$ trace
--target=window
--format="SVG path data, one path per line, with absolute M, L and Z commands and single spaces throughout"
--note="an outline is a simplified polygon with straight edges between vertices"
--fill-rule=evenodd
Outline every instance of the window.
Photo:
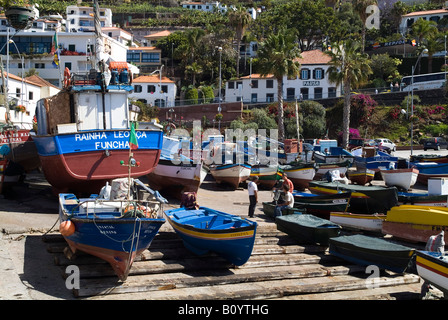
M 336 88 L 334 87 L 329 87 L 328 90 L 328 96 L 329 98 L 333 98 L 336 97 Z
M 255 103 L 256 101 L 257 103 L 257 94 L 256 93 L 252 93 L 251 96 L 251 102 Z
M 153 93 L 156 91 L 155 88 L 155 86 L 153 85 L 148 85 L 147 88 L 147 92 L 152 94 Z
M 159 53 L 155 53 L 143 52 L 142 55 L 142 60 L 140 61 L 145 62 L 158 63 L 160 59 L 160 57 Z
M 250 84 L 252 88 L 258 88 L 258 80 L 251 80 L 251 84 Z
M 35 69 L 44 69 L 45 67 L 45 63 L 35 63 L 34 66 Z
M 28 95 L 28 100 L 33 100 L 33 96 L 34 96 L 33 92 L 30 91 Z
M 300 100 L 305 100 L 309 98 L 308 96 L 309 94 L 309 89 L 307 88 L 301 88 L 300 91 Z
M 310 74 L 309 69 L 302 69 L 301 72 L 301 79 L 304 80 L 308 80 L 310 78 Z
M 274 95 L 273 93 L 269 93 L 267 94 L 266 95 L 266 102 L 273 102 L 274 100 Z
M 69 69 L 70 70 L 72 70 L 72 63 L 70 62 L 66 62 L 65 65 L 65 67 Z
M 237 89 L 241 88 L 242 87 L 242 83 L 243 82 L 239 81 L 237 83 Z
M 314 99 L 321 99 L 322 97 L 322 92 L 323 92 L 322 88 L 314 88 Z
M 168 93 L 168 86 L 166 85 L 162 85 L 161 88 L 161 93 Z
M 267 80 L 266 83 L 266 88 L 273 88 L 273 84 L 275 82 L 272 80 Z
M 127 57 L 127 61 L 130 62 L 135 62 L 139 63 L 141 62 L 140 59 L 140 53 L 136 53 L 130 52 L 128 50 Z
M 324 78 L 324 70 L 322 68 L 318 68 L 313 71 L 313 78 L 319 80 Z
M 20 97 L 21 91 L 21 89 L 20 88 L 16 88 L 16 97 Z
M 72 52 L 76 51 L 76 46 L 73 44 L 69 44 L 68 47 L 68 51 L 72 51 Z
M 287 88 L 286 95 L 286 99 L 289 100 L 293 100 L 295 97 L 295 88 Z
M 137 93 L 141 93 L 142 91 L 142 86 L 140 85 L 134 85 L 134 92 Z
M 231 82 L 228 82 L 228 88 L 230 89 L 234 89 L 234 87 L 235 83 L 233 81 L 229 81 Z

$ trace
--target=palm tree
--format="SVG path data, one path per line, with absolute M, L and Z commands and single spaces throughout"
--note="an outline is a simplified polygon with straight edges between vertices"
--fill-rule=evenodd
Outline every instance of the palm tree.
M 337 85 L 342 84 L 344 95 L 343 122 L 343 136 L 342 147 L 347 148 L 348 146 L 350 121 L 350 107 L 351 89 L 360 85 L 365 82 L 372 71 L 368 62 L 368 55 L 363 53 L 362 54 L 361 42 L 349 39 L 339 44 L 333 45 L 334 51 L 327 51 L 331 58 L 327 72 L 329 76 L 329 80 Z
M 377 0 L 353 0 L 353 6 L 354 10 L 358 13 L 363 24 L 362 29 L 362 52 L 364 52 L 365 42 L 366 26 L 365 26 L 368 16 L 366 12 L 367 7 L 370 5 L 377 4 Z
M 412 26 L 412 35 L 416 37 L 418 43 L 421 44 L 423 43 L 425 39 L 427 39 L 430 35 L 438 33 L 437 24 L 435 21 L 425 20 L 421 18 L 419 18 Z M 421 65 L 419 63 L 418 69 L 418 73 L 420 73 L 420 67 Z
M 432 65 L 433 55 L 438 52 L 444 50 L 444 35 L 440 33 L 435 33 L 437 34 L 431 34 L 425 39 L 425 43 L 422 47 L 423 50 L 426 49 L 429 51 L 427 53 L 428 57 L 428 73 L 432 73 Z
M 245 30 L 251 21 L 251 17 L 244 7 L 239 6 L 236 10 L 229 12 L 229 19 L 230 23 L 235 29 L 235 36 L 237 43 L 237 53 L 236 74 L 239 78 L 239 70 L 240 50 L 241 40 L 243 36 Z
M 196 81 L 196 76 L 202 73 L 203 71 L 202 67 L 196 62 L 193 62 L 193 63 L 185 67 L 186 73 L 193 75 L 192 76 L 192 84 L 194 88 Z
M 272 73 L 277 81 L 278 101 L 278 117 L 279 139 L 284 141 L 285 135 L 284 124 L 283 101 L 283 76 L 296 77 L 300 71 L 300 64 L 297 59 L 301 57 L 296 41 L 295 35 L 288 30 L 281 30 L 276 34 L 270 35 L 265 41 L 261 43 L 257 53 L 256 63 L 261 76 L 266 76 Z

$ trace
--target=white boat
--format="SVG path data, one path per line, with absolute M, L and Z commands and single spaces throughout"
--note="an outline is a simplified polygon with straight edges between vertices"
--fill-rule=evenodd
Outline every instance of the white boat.
M 415 168 L 403 168 L 401 169 L 382 169 L 380 170 L 382 178 L 387 186 L 395 186 L 401 188 L 405 190 L 409 190 L 416 183 L 419 172 L 419 170 Z
M 312 181 L 315 176 L 316 172 L 315 168 L 313 163 L 289 163 L 291 164 L 280 166 L 280 167 L 287 175 L 288 179 L 292 181 L 296 190 L 303 190 L 308 188 L 309 181 Z
M 208 172 L 207 168 L 204 164 L 202 160 L 196 161 L 184 156 L 180 152 L 181 141 L 173 138 L 164 136 L 163 139 L 163 145 L 159 161 L 153 172 L 148 174 L 148 183 L 153 189 L 160 190 L 179 196 L 184 192 L 197 192 L 200 186 L 204 180 Z
M 448 295 L 448 256 L 447 256 L 439 252 L 422 251 L 418 250 L 416 252 L 416 262 L 417 272 L 419 276 L 427 282 L 436 287 L 443 292 L 446 298 Z
M 228 184 L 236 189 L 239 185 L 241 183 L 245 181 L 250 177 L 251 171 L 251 166 L 247 164 L 230 163 L 230 164 L 217 165 L 215 164 L 210 166 L 210 172 L 216 181 L 217 183 Z
M 382 227 L 383 222 L 387 216 L 384 214 L 355 214 L 347 212 L 330 212 L 330 221 L 338 224 L 345 228 L 376 232 L 382 232 Z

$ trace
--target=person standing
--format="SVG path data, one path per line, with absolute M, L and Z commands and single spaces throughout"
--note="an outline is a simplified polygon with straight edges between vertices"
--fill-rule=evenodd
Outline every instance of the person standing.
M 287 175 L 284 171 L 282 174 L 283 184 L 281 185 L 288 185 L 290 192 L 293 192 L 294 190 L 294 186 L 292 181 L 288 179 Z
M 250 218 L 253 218 L 255 210 L 255 207 L 258 201 L 258 185 L 257 187 L 258 181 L 258 176 L 248 178 L 250 179 L 248 185 L 249 203 L 250 201 L 249 207 L 248 214 Z

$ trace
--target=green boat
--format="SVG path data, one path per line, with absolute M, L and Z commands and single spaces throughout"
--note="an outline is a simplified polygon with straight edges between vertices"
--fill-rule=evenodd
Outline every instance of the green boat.
M 278 202 L 274 201 L 270 201 L 272 202 L 263 202 L 263 212 L 268 216 L 274 219 L 275 219 L 275 208 Z M 289 208 L 283 211 L 283 215 L 297 214 L 301 214 L 306 213 L 306 209 L 302 208 Z
M 259 186 L 262 188 L 271 189 L 277 184 L 280 179 L 281 181 L 281 176 L 283 171 L 280 169 L 278 165 L 255 165 L 251 167 L 251 171 L 250 176 L 254 176 L 258 177 L 259 181 Z
M 386 269 L 398 273 L 403 273 L 409 266 L 416 250 L 405 246 L 393 243 L 383 239 L 361 235 L 352 235 L 350 236 L 341 236 L 330 239 L 329 244 L 329 253 L 353 263 L 364 266 L 375 265 L 382 269 Z
M 282 216 L 276 218 L 276 224 L 278 230 L 286 233 L 293 238 L 302 243 L 310 243 L 324 245 L 328 245 L 330 238 L 336 237 L 339 235 L 342 228 L 337 224 L 310 214 L 294 214 L 292 215 Z

